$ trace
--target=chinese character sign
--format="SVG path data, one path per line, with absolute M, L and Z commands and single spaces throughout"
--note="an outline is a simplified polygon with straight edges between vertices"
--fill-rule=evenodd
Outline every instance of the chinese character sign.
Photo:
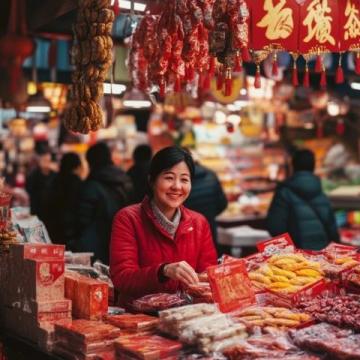
M 300 30 L 299 49 L 301 53 L 312 53 L 338 51 L 339 27 L 339 21 L 338 0 L 306 0 L 300 7 L 300 16 L 301 20 L 300 25 Z
M 252 6 L 252 45 L 255 50 L 260 50 L 265 48 L 269 48 L 285 49 L 289 51 L 296 51 L 298 37 L 299 7 L 295 0 L 264 0 L 258 1 Z
M 360 0 L 343 0 L 339 1 L 340 31 L 340 51 L 343 51 L 360 49 Z

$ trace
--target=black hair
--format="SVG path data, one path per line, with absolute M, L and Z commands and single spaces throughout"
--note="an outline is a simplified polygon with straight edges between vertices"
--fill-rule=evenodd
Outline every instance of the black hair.
M 151 159 L 152 155 L 152 151 L 150 146 L 145 144 L 141 144 L 143 145 L 138 145 L 135 149 L 133 153 L 133 159 L 135 163 L 142 163 L 149 162 Z
M 190 178 L 193 179 L 195 168 L 194 162 L 192 156 L 187 152 L 179 147 L 175 146 L 171 146 L 163 149 L 156 153 L 151 162 L 150 166 L 148 184 L 148 192 L 151 197 L 152 193 L 151 187 L 154 183 L 159 175 L 164 171 L 169 169 L 179 163 L 183 161 L 185 162 L 189 170 L 190 174 Z
M 81 161 L 79 155 L 73 152 L 69 152 L 69 153 L 64 154 L 61 160 L 60 165 L 60 174 L 64 175 L 68 175 L 70 174 L 77 168 L 81 165 Z
M 305 149 L 301 149 L 294 152 L 292 159 L 292 163 L 294 172 L 299 171 L 308 171 L 313 172 L 315 168 L 315 158 L 314 154 L 311 150 Z
M 113 164 L 111 156 L 111 152 L 110 149 L 107 144 L 103 142 L 99 142 L 89 148 L 86 154 L 86 158 L 89 164 L 90 168 L 91 171 L 102 168 L 102 167 Z

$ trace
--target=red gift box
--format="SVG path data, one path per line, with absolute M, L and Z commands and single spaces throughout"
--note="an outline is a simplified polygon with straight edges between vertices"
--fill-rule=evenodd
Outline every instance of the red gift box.
M 62 299 L 64 298 L 64 261 L 58 260 L 30 259 L 32 260 L 25 260 L 23 268 L 23 293 L 26 298 L 30 300 L 40 301 L 50 301 Z
M 101 319 L 103 315 L 107 313 L 108 307 L 108 284 L 104 282 L 89 278 L 73 272 L 67 272 L 65 275 L 65 297 L 72 300 L 73 304 L 73 313 L 74 317 L 92 320 Z

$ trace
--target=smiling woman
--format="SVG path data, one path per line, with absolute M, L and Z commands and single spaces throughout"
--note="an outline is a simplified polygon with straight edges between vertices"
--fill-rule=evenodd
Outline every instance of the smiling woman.
M 189 195 L 191 188 L 191 181 L 194 174 L 194 163 L 190 154 L 177 147 L 168 147 L 158 152 L 151 161 L 148 183 L 148 194 L 141 203 L 123 209 L 114 217 L 110 253 L 110 266 L 111 274 L 114 285 L 120 292 L 120 305 L 125 306 L 133 299 L 150 293 L 163 292 L 176 292 L 184 286 L 198 282 L 198 273 L 205 271 L 208 266 L 215 264 L 217 258 L 209 226 L 205 218 L 201 215 L 186 208 L 182 205 Z

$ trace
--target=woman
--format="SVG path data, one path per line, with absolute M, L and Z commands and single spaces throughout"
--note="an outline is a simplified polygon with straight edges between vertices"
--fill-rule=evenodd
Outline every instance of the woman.
M 190 154 L 177 147 L 168 147 L 156 153 L 150 165 L 149 176 L 149 194 L 141 203 L 127 207 L 119 211 L 114 218 L 110 250 L 110 265 L 111 275 L 114 285 L 120 292 L 120 305 L 125 305 L 133 299 L 150 293 L 165 292 L 173 293 L 187 285 L 198 282 L 198 273 L 205 271 L 208 266 L 216 264 L 217 256 L 213 243 L 209 225 L 203 216 L 182 206 L 183 202 L 187 199 L 191 189 L 191 181 L 194 174 L 194 163 Z

